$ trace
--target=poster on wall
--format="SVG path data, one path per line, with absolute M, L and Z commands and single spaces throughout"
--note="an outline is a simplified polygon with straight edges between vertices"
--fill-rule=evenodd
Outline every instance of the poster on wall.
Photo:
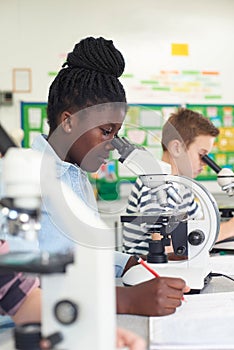
M 161 137 L 163 125 L 170 115 L 182 106 L 178 104 L 129 104 L 128 111 L 123 125 L 119 134 L 120 137 L 126 137 L 130 142 L 146 148 L 150 152 L 159 160 L 162 156 Z M 209 154 L 220 167 L 228 167 L 234 170 L 234 126 L 234 106 L 230 105 L 194 104 L 187 104 L 186 107 L 196 111 L 211 119 L 212 122 L 220 129 L 220 133 L 216 140 L 211 154 Z M 110 195 L 113 191 L 112 185 L 116 187 L 115 195 L 118 197 L 122 187 L 129 183 L 133 183 L 136 179 L 135 175 L 118 161 L 119 156 L 118 152 L 111 152 L 109 162 L 100 167 L 98 172 L 90 174 L 90 178 L 94 185 L 98 187 L 99 191 L 103 190 L 102 199 L 109 199 Z M 24 130 L 24 147 L 30 147 L 35 137 L 41 133 L 48 133 L 47 115 L 46 113 L 47 103 L 21 102 L 21 113 L 22 127 Z M 217 176 L 211 168 L 205 166 L 202 172 L 197 178 L 197 180 L 216 180 Z
M 172 103 L 185 103 L 195 101 L 210 102 L 222 99 L 221 81 L 220 72 L 209 70 L 185 70 L 171 69 L 169 70 L 162 70 L 143 77 L 136 74 L 124 74 L 121 79 L 122 82 L 127 92 L 128 100 L 133 103 L 161 103 L 163 100 Z

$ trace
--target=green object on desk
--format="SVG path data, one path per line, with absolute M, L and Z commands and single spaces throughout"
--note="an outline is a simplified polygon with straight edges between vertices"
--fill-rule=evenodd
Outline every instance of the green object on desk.
M 224 251 L 220 251 L 219 255 L 220 254 L 221 255 L 225 255 L 228 254 Z
M 96 181 L 96 186 L 98 195 L 98 199 L 103 200 L 113 200 L 120 199 L 119 190 L 119 186 L 117 181 L 111 181 L 111 182 L 104 180 L 106 179 L 101 180 L 103 179 Z

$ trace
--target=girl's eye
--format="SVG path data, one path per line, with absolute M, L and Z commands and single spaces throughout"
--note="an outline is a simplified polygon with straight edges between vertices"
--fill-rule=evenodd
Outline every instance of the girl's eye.
M 112 129 L 105 129 L 101 128 L 103 135 L 106 136 L 110 135 L 112 131 Z

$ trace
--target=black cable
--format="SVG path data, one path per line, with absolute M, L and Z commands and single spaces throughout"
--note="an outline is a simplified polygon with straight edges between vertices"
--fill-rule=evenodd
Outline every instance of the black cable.
M 233 281 L 234 283 L 234 278 L 231 277 L 227 275 L 220 273 L 214 273 L 212 272 L 208 275 L 211 277 L 224 277 L 229 279 Z

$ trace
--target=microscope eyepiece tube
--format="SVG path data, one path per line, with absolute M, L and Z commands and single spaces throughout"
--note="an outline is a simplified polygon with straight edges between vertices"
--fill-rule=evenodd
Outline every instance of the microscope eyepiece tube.
M 221 167 L 220 167 L 207 155 L 205 155 L 201 157 L 202 161 L 208 165 L 210 167 L 217 173 L 219 173 L 221 171 Z
M 127 140 L 127 139 L 123 137 L 121 138 L 117 136 L 115 136 L 112 140 L 111 142 L 112 146 L 116 148 L 119 152 L 120 151 L 125 148 L 133 145 Z
M 132 144 L 125 138 L 123 137 L 121 138 L 117 136 L 113 138 L 111 142 L 112 146 L 118 151 L 121 157 L 120 157 L 119 161 L 123 163 L 129 155 L 136 147 Z
M 112 146 L 118 150 L 119 151 L 121 151 L 125 145 L 126 144 L 123 139 L 118 137 L 114 137 L 112 141 L 111 142 Z

